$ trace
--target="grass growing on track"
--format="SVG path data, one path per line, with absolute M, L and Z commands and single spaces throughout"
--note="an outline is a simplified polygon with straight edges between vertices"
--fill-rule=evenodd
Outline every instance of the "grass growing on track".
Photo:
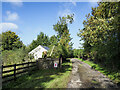
M 39 70 L 35 72 L 34 71 L 32 75 L 26 75 L 22 77 L 21 77 L 14 82 L 14 81 L 11 82 L 7 84 L 3 85 L 3 89 L 6 88 L 67 88 L 67 83 L 69 82 L 69 78 L 72 68 L 72 63 L 70 62 L 65 62 L 67 63 L 63 63 L 62 66 L 64 68 L 60 69 L 53 69 L 43 70 Z
M 120 72 L 115 72 L 117 71 L 111 72 L 110 70 L 104 69 L 106 68 L 99 66 L 101 65 L 95 64 L 95 63 L 91 61 L 85 60 L 79 58 L 75 58 L 77 59 L 84 62 L 88 64 L 96 70 L 102 73 L 112 80 L 116 83 L 120 83 Z

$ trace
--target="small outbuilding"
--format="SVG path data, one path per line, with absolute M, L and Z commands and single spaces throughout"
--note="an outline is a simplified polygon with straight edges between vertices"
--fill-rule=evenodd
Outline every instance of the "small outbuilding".
M 35 59 L 42 58 L 42 56 L 43 52 L 47 52 L 49 49 L 49 48 L 45 46 L 40 45 L 34 49 L 30 52 L 27 54 L 32 55 L 33 55 Z

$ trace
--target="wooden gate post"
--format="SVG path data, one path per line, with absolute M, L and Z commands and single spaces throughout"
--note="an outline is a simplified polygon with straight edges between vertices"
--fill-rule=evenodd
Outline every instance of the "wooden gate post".
M 2 63 L 1 70 L 1 75 L 2 77 L 3 69 L 3 65 Z
M 0 82 L 0 90 L 2 90 L 2 75 L 3 69 L 3 65 L 1 65 L 1 69 L 0 78 L 1 79 Z
M 63 58 L 61 56 L 60 61 L 61 65 L 62 63 Z M 62 66 L 63 65 L 59 66 L 62 67 Z
M 1 70 L 1 79 L 3 82 L 2 78 L 3 74 L 3 65 L 2 63 Z
M 60 54 L 59 61 L 59 66 L 61 69 L 62 59 L 62 54 Z
M 14 80 L 16 80 L 16 64 L 14 64 Z
M 60 69 L 60 64 L 61 66 L 60 61 L 60 56 L 59 59 L 59 65 L 58 63 Z

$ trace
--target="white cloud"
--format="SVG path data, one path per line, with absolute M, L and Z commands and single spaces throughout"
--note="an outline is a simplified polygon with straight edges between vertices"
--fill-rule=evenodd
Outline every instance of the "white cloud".
M 65 16 L 66 16 L 73 13 L 71 11 L 70 9 L 66 9 L 62 11 L 60 11 L 58 12 L 58 16 L 62 16 L 60 17 Z
M 9 11 L 6 12 L 7 16 L 5 19 L 5 20 L 10 21 L 14 21 L 19 19 L 19 17 L 17 13 L 16 12 L 12 13 Z
M 23 4 L 22 0 L 5 0 L 5 2 L 8 2 L 15 6 L 21 7 Z
M 16 24 L 12 23 L 0 23 L 0 33 L 10 30 L 13 31 L 18 29 L 18 26 Z
M 71 10 L 76 6 L 76 2 L 75 2 L 72 0 L 69 1 L 71 2 L 66 2 L 61 4 L 60 6 L 60 10 L 58 11 L 58 15 L 56 16 L 62 16 L 60 17 L 65 16 L 72 14 L 76 14 Z
M 89 2 L 91 6 L 92 7 L 96 7 L 98 5 L 97 2 Z
M 20 7 L 24 4 L 21 2 L 12 2 L 11 4 L 16 6 Z
M 75 6 L 76 6 L 76 2 L 74 0 L 70 0 L 71 3 Z
M 76 6 L 76 2 L 72 2 L 73 5 Z
M 59 16 L 62 17 L 64 16 L 65 17 L 68 15 L 74 14 L 74 18 L 73 16 L 74 22 L 76 18 L 76 14 L 69 9 L 64 9 L 66 10 L 60 11 L 58 13 L 58 18 Z M 69 22 L 69 21 L 68 20 L 68 22 Z

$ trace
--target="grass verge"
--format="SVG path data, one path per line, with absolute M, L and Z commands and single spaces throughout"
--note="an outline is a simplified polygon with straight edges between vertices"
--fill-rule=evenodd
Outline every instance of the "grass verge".
M 113 80 L 114 83 L 120 83 L 120 72 L 112 71 L 112 72 L 109 70 L 105 68 L 100 66 L 101 65 L 95 64 L 95 63 L 91 61 L 85 60 L 79 58 L 75 58 L 78 59 L 88 64 L 93 68 L 98 71 L 102 73 L 106 76 L 112 80 Z
M 12 81 L 8 83 L 3 85 L 3 89 L 6 88 L 67 88 L 67 84 L 69 81 L 70 74 L 72 69 L 72 64 L 71 62 L 67 62 L 62 64 L 62 69 L 58 69 L 52 68 L 54 69 L 49 69 L 39 70 L 32 73 L 34 74 L 30 75 L 25 75 L 19 78 L 15 81 Z

